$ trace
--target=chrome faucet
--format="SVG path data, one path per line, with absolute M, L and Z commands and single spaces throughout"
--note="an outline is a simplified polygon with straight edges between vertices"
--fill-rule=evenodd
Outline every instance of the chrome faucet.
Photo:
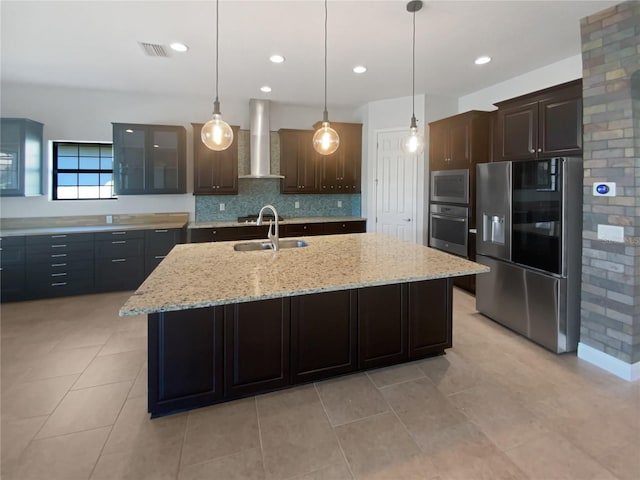
M 258 225 L 262 225 L 263 219 L 263 213 L 265 209 L 269 209 L 273 212 L 275 220 L 275 235 L 272 230 L 273 224 L 270 220 L 269 224 L 268 239 L 271 243 L 272 247 L 274 251 L 279 251 L 279 229 L 278 214 L 275 207 L 269 204 L 264 206 L 260 210 L 256 224 Z

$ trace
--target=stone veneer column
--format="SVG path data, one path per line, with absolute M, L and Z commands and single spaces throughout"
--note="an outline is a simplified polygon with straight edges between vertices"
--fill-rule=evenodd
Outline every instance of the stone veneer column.
M 640 1 L 627 1 L 581 20 L 583 71 L 584 181 L 581 331 L 578 356 L 630 380 L 640 378 L 640 158 L 640 23 Z M 624 230 L 624 243 L 597 240 L 597 224 L 622 226 Z M 617 197 L 593 197 L 592 192 L 593 182 L 617 182 Z

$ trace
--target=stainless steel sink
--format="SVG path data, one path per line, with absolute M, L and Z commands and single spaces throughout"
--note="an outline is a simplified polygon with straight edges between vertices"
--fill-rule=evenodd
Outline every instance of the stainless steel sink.
M 262 242 L 251 242 L 239 243 L 234 245 L 234 251 L 245 251 L 268 250 L 272 250 L 272 246 L 270 242 L 260 241 Z M 304 247 L 309 246 L 307 242 L 301 240 L 285 239 L 281 239 L 279 242 L 279 249 L 296 248 Z

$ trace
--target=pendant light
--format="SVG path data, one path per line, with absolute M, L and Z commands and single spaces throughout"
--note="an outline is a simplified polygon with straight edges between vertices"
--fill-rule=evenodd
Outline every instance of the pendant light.
M 218 96 L 218 40 L 219 34 L 218 7 L 219 1 L 216 0 L 216 75 L 215 83 L 216 93 L 214 104 L 213 118 L 205 123 L 201 131 L 201 138 L 204 144 L 210 149 L 216 151 L 221 151 L 225 150 L 232 144 L 234 135 L 231 128 L 222 118 Z
M 403 152 L 409 154 L 419 154 L 423 152 L 424 148 L 424 136 L 418 131 L 417 122 L 415 116 L 415 13 L 421 9 L 423 2 L 419 0 L 413 0 L 408 3 L 406 7 L 408 12 L 413 13 L 413 30 L 412 53 L 412 114 L 409 132 L 401 141 L 401 147 Z
M 313 134 L 313 146 L 316 152 L 322 155 L 329 155 L 333 153 L 338 149 L 340 140 L 336 131 L 330 127 L 330 124 L 328 120 L 327 101 L 327 15 L 327 0 L 324 1 L 325 12 L 324 35 L 324 108 L 322 126 Z

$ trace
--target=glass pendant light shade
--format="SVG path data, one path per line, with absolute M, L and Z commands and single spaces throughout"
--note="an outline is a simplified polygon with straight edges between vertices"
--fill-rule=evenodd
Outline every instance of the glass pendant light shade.
M 328 121 L 323 121 L 321 127 L 314 133 L 313 140 L 313 147 L 316 152 L 322 155 L 329 155 L 333 153 L 338 149 L 340 141 L 337 132 L 331 128 Z
M 232 144 L 234 137 L 233 130 L 222 118 L 221 114 L 215 112 L 212 119 L 205 123 L 201 131 L 201 138 L 203 143 L 210 149 L 216 151 L 221 151 L 227 149 Z
M 401 141 L 401 149 L 403 153 L 408 154 L 421 154 L 424 150 L 424 138 L 422 134 L 418 131 L 417 124 L 415 117 L 416 116 L 412 116 L 411 125 L 408 134 L 403 137 Z

